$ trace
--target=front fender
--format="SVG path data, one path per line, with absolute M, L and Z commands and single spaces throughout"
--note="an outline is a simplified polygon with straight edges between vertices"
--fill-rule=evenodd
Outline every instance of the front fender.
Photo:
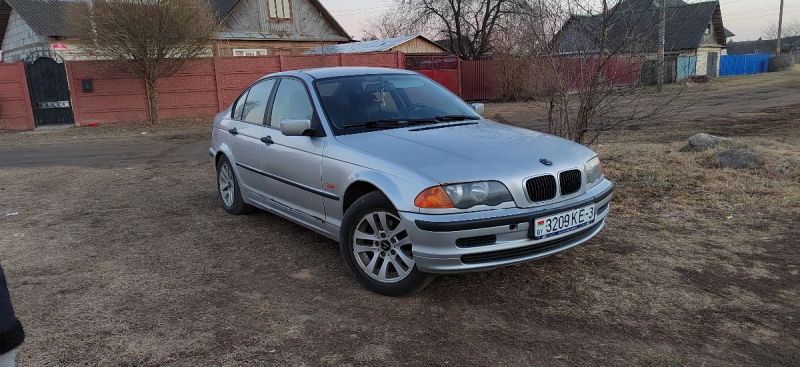
M 348 177 L 348 182 L 353 183 L 360 181 L 369 183 L 381 190 L 392 203 L 398 211 L 411 212 L 418 213 L 420 209 L 413 205 L 415 197 L 426 188 L 418 184 L 400 177 L 373 170 L 362 170 L 354 173 Z

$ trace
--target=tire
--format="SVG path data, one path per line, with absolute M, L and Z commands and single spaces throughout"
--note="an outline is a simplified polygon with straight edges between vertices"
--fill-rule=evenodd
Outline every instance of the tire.
M 396 210 L 388 198 L 378 191 L 374 191 L 363 196 L 354 202 L 345 214 L 340 237 L 340 249 L 342 256 L 357 280 L 370 290 L 381 295 L 396 297 L 409 296 L 423 289 L 434 279 L 436 275 L 420 272 L 413 261 L 412 244 Z
M 218 193 L 224 208 L 229 214 L 237 215 L 250 213 L 256 209 L 252 206 L 245 203 L 242 198 L 239 184 L 233 168 L 229 160 L 226 156 L 222 156 L 217 163 L 217 183 Z

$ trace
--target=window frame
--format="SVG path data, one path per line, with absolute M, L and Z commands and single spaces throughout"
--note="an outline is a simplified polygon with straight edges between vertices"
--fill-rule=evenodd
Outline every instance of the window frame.
M 269 21 L 274 22 L 293 22 L 293 7 L 292 0 L 271 0 L 266 0 L 267 8 L 267 17 Z M 279 2 L 283 5 L 283 1 L 285 1 L 288 5 L 288 18 L 283 18 L 277 17 L 277 6 Z M 270 16 L 270 9 L 274 8 L 276 17 Z M 284 9 L 285 15 L 286 13 L 286 9 Z
M 251 85 L 243 92 L 240 95 L 235 102 L 231 110 L 231 119 L 240 122 L 258 126 L 267 126 L 264 124 L 267 120 L 267 116 L 271 113 L 271 106 L 279 84 L 280 78 L 274 77 L 261 79 L 255 82 Z M 245 98 L 245 103 L 248 95 L 252 88 L 257 85 L 264 82 L 268 82 L 271 81 L 276 81 L 272 88 L 269 96 L 267 99 L 264 116 L 261 124 L 251 122 L 235 117 L 234 114 L 239 103 L 244 96 Z
M 305 90 L 313 112 L 311 122 L 311 126 L 314 132 L 310 137 L 324 137 L 326 134 L 320 120 L 318 110 L 316 106 L 310 89 L 306 82 L 300 78 L 292 76 L 282 76 L 275 79 L 278 79 L 274 88 L 267 108 L 267 112 L 264 121 L 264 126 L 275 130 L 280 131 L 280 128 L 271 126 L 268 122 L 271 122 L 274 105 L 278 90 L 283 81 L 287 79 L 295 80 L 301 84 Z
M 266 49 L 244 48 L 234 48 L 236 49 L 232 49 L 232 56 L 239 57 L 246 57 L 249 55 L 236 55 L 236 52 L 240 52 L 244 53 L 249 52 L 255 52 L 253 53 L 263 52 L 263 55 L 260 55 L 256 54 L 251 56 L 265 56 L 269 55 L 268 50 Z

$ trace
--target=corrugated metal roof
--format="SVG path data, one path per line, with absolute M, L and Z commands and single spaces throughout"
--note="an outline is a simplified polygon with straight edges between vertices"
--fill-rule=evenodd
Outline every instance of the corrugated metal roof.
M 720 5 L 716 1 L 679 5 L 666 8 L 665 50 L 670 51 L 697 48 L 700 44 L 707 26 L 713 20 L 717 30 L 715 37 L 718 44 L 725 46 L 725 40 L 721 17 L 718 10 Z M 649 6 L 641 10 L 617 11 L 610 17 L 606 50 L 616 50 L 621 48 L 628 52 L 649 52 L 657 49 L 659 12 L 657 7 Z M 597 51 L 602 33 L 602 17 L 598 15 L 592 16 L 572 16 L 567 22 L 557 36 L 555 42 L 560 54 Z M 639 2 L 646 5 L 646 2 Z
M 442 47 L 420 35 L 409 35 L 407 36 L 367 41 L 356 42 L 329 46 L 321 46 L 305 52 L 304 54 L 325 54 L 348 53 L 356 53 L 379 52 L 387 51 L 393 48 L 418 37 L 439 47 Z
M 287 34 L 284 35 L 252 32 L 216 32 L 213 37 L 215 39 L 226 39 L 249 40 L 288 40 L 311 41 L 321 42 L 319 41 L 339 42 L 346 41 L 349 39 L 342 36 L 336 35 L 309 35 Z
M 65 16 L 68 7 L 75 6 L 86 6 L 82 1 L 31 0 L 5 0 L 25 21 L 37 34 L 44 36 L 69 36 L 70 34 Z
M 21 16 L 36 33 L 43 36 L 69 36 L 68 24 L 64 16 L 68 6 L 86 6 L 84 0 L 3 0 Z M 216 21 L 220 23 L 234 8 L 241 0 L 207 0 L 212 7 L 216 17 Z M 347 33 L 318 0 L 307 0 L 313 5 L 339 34 L 339 37 L 335 37 L 335 41 L 351 40 Z M 299 38 L 304 39 L 305 35 Z

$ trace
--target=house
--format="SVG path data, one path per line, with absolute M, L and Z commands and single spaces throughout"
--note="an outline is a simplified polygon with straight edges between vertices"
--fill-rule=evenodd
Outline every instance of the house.
M 213 38 L 213 53 L 222 56 L 244 56 L 298 54 L 320 45 L 333 45 L 351 41 L 350 36 L 318 0 L 209 0 L 220 28 Z M 88 55 L 84 53 L 71 41 L 69 29 L 65 16 L 68 7 L 86 4 L 81 0 L 64 1 L 52 0 L 0 0 L 0 48 L 3 62 L 12 62 L 22 60 L 33 52 L 41 50 L 53 50 L 66 60 L 88 59 Z
M 749 41 L 729 42 L 728 47 L 728 54 L 771 54 L 776 52 L 777 48 L 777 39 L 765 40 L 760 39 L 753 41 Z M 781 50 L 782 53 L 795 53 L 800 51 L 800 36 L 795 36 L 793 37 L 784 37 L 781 39 L 782 43 Z
M 343 28 L 324 7 L 319 0 L 209 0 L 216 11 L 221 30 L 214 36 L 216 47 L 215 54 L 222 56 L 277 55 L 299 54 L 318 46 L 327 46 L 350 42 L 351 38 Z
M 440 55 L 449 54 L 449 51 L 432 41 L 420 35 L 409 35 L 401 37 L 357 42 L 328 46 L 320 46 L 305 52 L 305 54 L 321 54 L 344 53 L 386 52 L 393 51 L 400 51 L 407 55 Z
M 556 54 L 567 56 L 576 56 L 598 54 L 602 51 L 606 55 L 640 56 L 647 60 L 643 66 L 643 74 L 652 74 L 658 48 L 659 22 L 659 2 L 652 0 L 625 0 L 609 11 L 606 24 L 607 35 L 604 49 L 600 50 L 603 37 L 603 15 L 574 15 L 569 18 L 553 40 L 553 47 Z M 680 80 L 692 75 L 719 76 L 719 57 L 726 54 L 726 34 L 732 34 L 724 28 L 719 1 L 709 1 L 689 4 L 679 0 L 665 0 L 665 44 L 664 48 L 669 80 Z

